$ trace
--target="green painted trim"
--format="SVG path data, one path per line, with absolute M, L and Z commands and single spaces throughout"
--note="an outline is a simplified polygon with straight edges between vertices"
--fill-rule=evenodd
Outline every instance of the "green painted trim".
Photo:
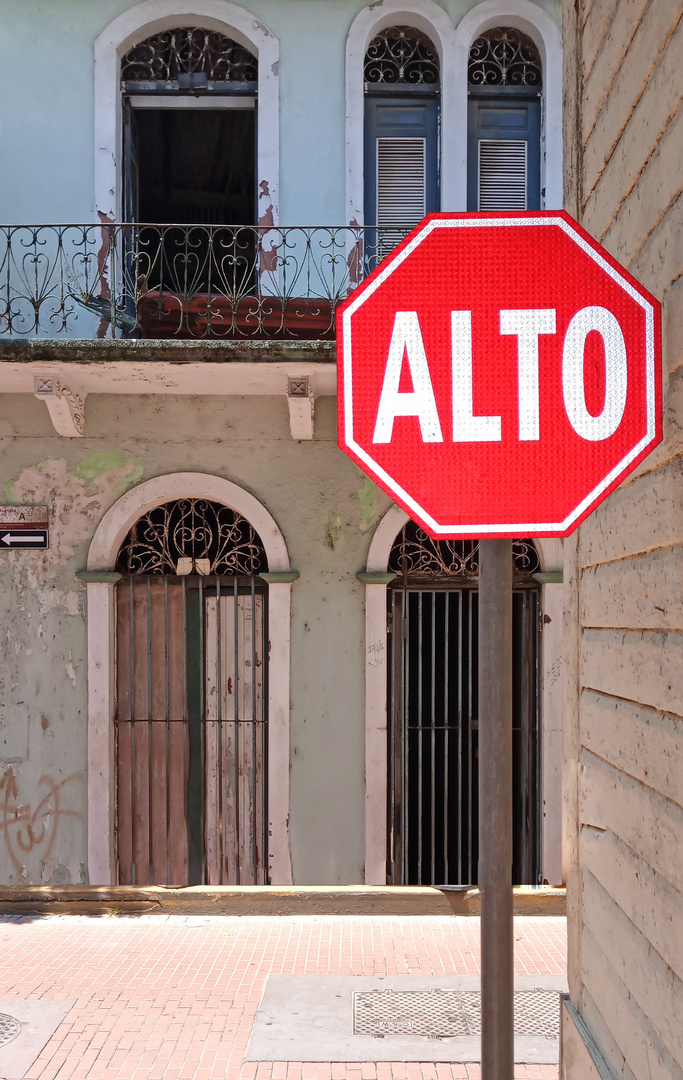
M 298 579 L 300 575 L 298 571 L 291 571 L 287 572 L 270 572 L 260 573 L 258 576 L 269 584 L 284 584 L 291 583 Z
M 90 571 L 82 570 L 76 572 L 76 576 L 82 581 L 86 583 L 102 583 L 115 584 L 123 577 L 120 573 L 112 571 Z
M 563 571 L 551 571 L 549 572 L 544 572 L 534 573 L 532 576 L 535 581 L 541 584 L 562 583 L 563 581 Z
M 365 584 L 386 585 L 395 580 L 397 575 L 395 573 L 377 572 L 360 572 L 356 574 L 358 580 Z

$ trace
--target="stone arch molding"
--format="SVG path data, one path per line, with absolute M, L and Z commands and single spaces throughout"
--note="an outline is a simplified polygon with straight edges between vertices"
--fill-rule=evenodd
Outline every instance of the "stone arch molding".
M 561 209 L 563 204 L 562 159 L 562 44 L 560 30 L 546 12 L 530 0 L 487 0 L 475 5 L 455 27 L 447 13 L 432 0 L 381 0 L 362 9 L 353 21 L 347 38 L 346 61 L 346 207 L 348 223 L 362 224 L 364 220 L 363 87 L 363 64 L 366 48 L 373 36 L 388 26 L 403 22 L 428 34 L 438 51 L 441 63 L 441 210 L 446 211 L 465 211 L 467 206 L 467 71 L 469 48 L 478 34 L 496 25 L 512 25 L 529 34 L 539 46 L 544 68 L 544 112 L 542 128 L 542 187 L 545 191 L 544 209 Z
M 258 132 L 257 147 L 258 217 L 263 224 L 277 224 L 279 215 L 279 41 L 264 24 L 244 8 L 226 0 L 144 0 L 114 19 L 97 37 L 94 48 L 95 138 L 95 207 L 100 217 L 112 221 L 117 220 L 121 209 L 121 95 L 119 87 L 119 65 L 121 57 L 134 43 L 160 31 L 191 22 L 230 36 L 258 56 Z
M 368 551 L 365 580 L 365 846 L 366 884 L 383 885 L 386 879 L 387 733 L 387 582 L 393 578 L 387 571 L 390 552 L 397 535 L 409 519 L 409 515 L 395 503 L 386 512 L 376 526 Z M 542 584 L 542 609 L 549 620 L 542 639 L 541 669 L 543 768 L 541 799 L 544 805 L 542 866 L 546 880 L 556 883 L 561 881 L 561 786 L 562 752 L 561 734 L 562 718 L 562 680 L 557 678 L 562 662 L 562 583 L 555 580 Z M 549 577 L 558 577 L 562 566 L 562 540 L 535 538 L 542 570 Z
M 115 660 L 116 614 L 115 584 L 119 576 L 114 570 L 120 546 L 132 525 L 151 508 L 179 498 L 205 498 L 225 504 L 245 517 L 260 535 L 268 558 L 269 578 L 268 614 L 270 647 L 268 693 L 268 802 L 270 849 L 268 855 L 269 876 L 272 884 L 292 884 L 292 876 L 289 837 L 290 639 L 291 582 L 297 575 L 291 571 L 285 540 L 274 518 L 255 496 L 225 478 L 203 473 L 176 473 L 150 479 L 129 490 L 112 505 L 99 522 L 89 548 L 85 578 L 87 590 L 88 680 L 88 871 L 90 884 L 103 886 L 116 884 L 115 815 L 115 759 L 114 730 L 116 671 Z
M 285 540 L 275 520 L 262 503 L 244 489 L 224 478 L 205 473 L 177 473 L 157 477 L 144 482 L 126 492 L 103 516 L 93 535 L 86 564 L 89 571 L 114 570 L 120 547 L 132 525 L 153 507 L 182 498 L 204 498 L 227 505 L 249 521 L 261 538 L 267 555 L 269 572 L 288 572 L 290 568 Z

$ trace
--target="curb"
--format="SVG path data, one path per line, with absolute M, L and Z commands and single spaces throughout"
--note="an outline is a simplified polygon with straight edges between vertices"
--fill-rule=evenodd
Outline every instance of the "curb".
M 439 915 L 480 916 L 480 890 L 468 886 L 434 887 L 397 886 L 279 886 L 190 886 L 182 888 L 121 886 L 109 887 L 68 886 L 54 887 L 36 887 L 0 888 L 0 914 L 61 913 L 105 915 L 142 914 L 140 913 L 249 916 L 310 915 Z M 536 887 L 518 887 L 512 890 L 514 915 L 541 916 L 562 916 L 566 914 L 566 892 L 564 888 Z

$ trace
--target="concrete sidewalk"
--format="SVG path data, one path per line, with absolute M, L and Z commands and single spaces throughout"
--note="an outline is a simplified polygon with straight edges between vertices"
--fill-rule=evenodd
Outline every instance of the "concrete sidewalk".
M 0 1012 L 19 1015 L 22 1007 L 73 1003 L 63 1020 L 32 1028 L 38 1056 L 25 1073 L 11 1070 L 19 1038 L 0 1047 L 0 1079 L 13 1080 L 22 1075 L 34 1080 L 215 1080 L 401 1080 L 479 1078 L 478 1064 L 246 1062 L 244 1058 L 254 1018 L 269 974 L 450 976 L 479 974 L 479 919 L 465 916 L 347 916 L 333 915 L 260 917 L 163 915 L 112 915 L 0 916 Z M 515 919 L 516 973 L 521 974 L 564 974 L 566 964 L 565 918 L 524 916 Z M 528 1080 L 557 1080 L 556 1065 L 518 1065 L 514 1076 Z

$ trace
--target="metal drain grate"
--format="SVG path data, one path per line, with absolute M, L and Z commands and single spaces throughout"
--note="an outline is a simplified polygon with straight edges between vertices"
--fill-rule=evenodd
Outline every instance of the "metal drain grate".
M 0 1048 L 13 1040 L 20 1034 L 21 1026 L 19 1022 L 15 1018 L 8 1014 L 0 1013 Z
M 437 1039 L 481 1034 L 480 992 L 433 989 L 429 991 L 399 991 L 387 989 L 353 993 L 353 1033 L 357 1035 L 373 1035 L 380 1038 L 389 1035 L 410 1035 Z M 519 1036 L 540 1036 L 549 1039 L 559 1039 L 559 992 L 538 989 L 516 992 L 514 996 L 514 1012 L 515 1034 Z

